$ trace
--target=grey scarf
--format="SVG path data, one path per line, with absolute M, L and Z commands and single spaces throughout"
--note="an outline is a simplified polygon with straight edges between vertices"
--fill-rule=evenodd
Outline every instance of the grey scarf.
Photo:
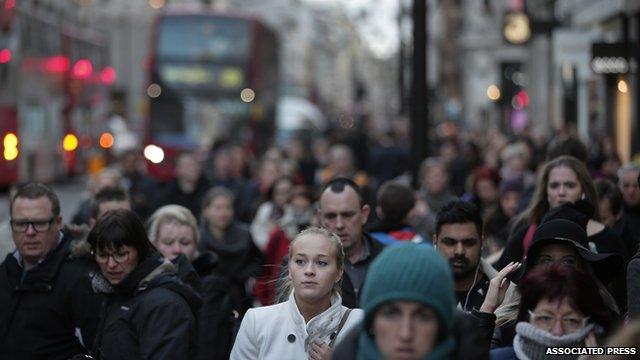
M 555 336 L 546 331 L 540 329 L 527 322 L 518 322 L 516 326 L 516 335 L 514 339 L 513 345 L 515 353 L 518 359 L 525 360 L 532 360 L 545 359 L 546 350 L 550 347 L 585 347 L 585 337 L 594 329 L 594 324 L 590 324 L 578 332 L 567 334 L 560 336 Z M 577 359 L 579 355 L 551 355 L 547 358 L 553 358 L 554 360 Z

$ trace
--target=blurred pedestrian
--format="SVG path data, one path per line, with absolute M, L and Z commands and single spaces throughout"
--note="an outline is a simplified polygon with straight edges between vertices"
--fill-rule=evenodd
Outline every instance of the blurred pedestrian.
M 640 187 L 639 183 L 640 179 L 640 166 L 633 163 L 623 165 L 618 172 L 618 185 L 623 197 L 623 208 L 624 216 L 628 221 L 635 236 L 640 236 Z
M 141 151 L 137 150 L 128 150 L 122 154 L 119 161 L 123 179 L 123 186 L 128 192 L 133 211 L 144 221 L 150 216 L 153 209 L 155 196 L 157 196 L 158 187 L 154 179 L 148 176 L 141 169 L 140 157 Z
M 131 359 L 135 358 L 156 359 L 191 359 L 195 356 L 197 335 L 195 315 L 201 304 L 200 297 L 188 286 L 180 282 L 170 261 L 165 259 L 156 250 L 148 239 L 143 224 L 133 212 L 126 210 L 115 210 L 105 214 L 91 231 L 87 239 L 101 273 L 93 278 L 93 287 L 107 296 L 101 312 L 99 330 L 92 354 L 99 359 Z
M 358 307 L 359 295 L 368 268 L 375 257 L 382 251 L 385 245 L 374 239 L 367 232 L 363 231 L 363 227 L 366 222 L 370 212 L 370 207 L 365 202 L 360 187 L 352 180 L 345 178 L 336 178 L 325 185 L 320 196 L 318 213 L 321 225 L 340 237 L 345 253 L 345 273 L 342 280 L 342 297 L 343 305 L 350 308 Z
M 344 252 L 339 238 L 325 229 L 313 227 L 303 231 L 291 242 L 287 276 L 283 291 L 289 294 L 288 301 L 278 304 L 249 310 L 243 320 L 231 354 L 232 360 L 257 359 L 299 359 L 326 360 L 331 358 L 331 349 L 334 343 L 339 341 L 349 329 L 362 319 L 362 311 L 358 309 L 349 309 L 342 305 L 340 293 L 340 281 L 344 271 Z
M 266 201 L 259 206 L 257 213 L 251 224 L 250 229 L 253 239 L 259 249 L 264 252 L 266 249 L 270 234 L 284 214 L 285 209 L 291 200 L 294 183 L 292 179 L 288 177 L 282 177 L 275 180 L 267 192 L 266 197 Z
M 206 193 L 202 203 L 202 220 L 199 226 L 200 240 L 198 244 L 198 249 L 201 253 L 208 251 L 215 252 L 219 256 L 218 272 L 224 276 L 225 280 L 229 283 L 231 295 L 235 303 L 239 304 L 241 316 L 253 303 L 253 298 L 249 290 L 253 287 L 252 281 L 259 275 L 263 261 L 263 255 L 256 246 L 251 236 L 248 226 L 235 220 L 233 206 L 234 200 L 233 193 L 228 189 L 221 187 L 214 187 Z
M 101 298 L 91 290 L 90 272 L 94 271 L 91 260 L 71 252 L 72 240 L 68 234 L 61 231 L 63 222 L 58 197 L 47 185 L 29 183 L 18 188 L 10 200 L 10 223 L 16 250 L 8 255 L 0 267 L 0 354 L 7 359 L 56 359 L 65 360 L 78 354 L 86 354 L 95 337 Z
M 89 224 L 91 229 L 101 217 L 109 211 L 117 209 L 121 209 L 132 210 L 130 199 L 125 189 L 121 187 L 112 187 L 105 187 L 95 194 L 92 200 L 91 207 L 91 218 Z
M 595 347 L 602 343 L 602 336 L 612 329 L 614 321 L 599 295 L 599 289 L 592 276 L 580 270 L 560 265 L 533 269 L 522 281 L 520 287 L 522 295 L 517 319 L 516 334 L 512 347 L 493 349 L 491 355 L 493 360 L 521 359 L 544 359 L 549 357 L 548 348 Z M 579 355 L 564 355 L 568 359 L 578 359 Z
M 466 201 L 473 202 L 480 212 L 481 216 L 485 216 L 487 212 L 493 209 L 498 203 L 499 197 L 498 188 L 499 190 L 500 178 L 498 172 L 494 169 L 482 166 L 478 168 L 472 173 L 471 184 L 472 188 L 471 191 L 463 195 L 461 199 Z
M 424 243 L 425 241 L 410 224 L 411 213 L 415 205 L 415 198 L 414 191 L 409 187 L 403 184 L 391 181 L 388 181 L 382 185 L 378 191 L 376 210 L 378 214 L 379 221 L 368 228 L 368 230 L 375 239 L 386 245 L 389 245 L 404 241 L 410 241 L 416 243 Z
M 190 210 L 195 217 L 198 218 L 201 210 L 201 199 L 210 187 L 208 180 L 204 177 L 200 163 L 194 153 L 185 152 L 178 155 L 175 161 L 175 178 L 160 195 L 157 200 L 155 208 L 170 204 L 175 204 L 183 206 Z
M 304 186 L 299 186 L 294 189 L 291 202 L 285 209 L 284 214 L 270 235 L 265 253 L 265 260 L 262 273 L 258 280 L 254 289 L 254 293 L 262 305 L 270 305 L 274 303 L 276 292 L 276 282 L 281 273 L 281 266 L 289 251 L 290 243 L 297 234 L 311 225 L 318 225 L 314 216 L 314 210 L 313 206 L 315 202 L 314 196 L 309 189 Z
M 421 163 L 420 172 L 421 186 L 418 192 L 419 197 L 416 207 L 420 210 L 417 215 L 419 218 L 418 230 L 424 238 L 431 239 L 435 232 L 435 217 L 438 212 L 446 203 L 458 199 L 450 190 L 448 185 L 449 177 L 448 171 L 446 165 L 442 159 L 438 158 L 427 158 Z
M 625 253 L 625 257 L 633 256 L 638 251 L 640 242 L 640 234 L 634 233 L 628 218 L 624 217 L 623 208 L 623 198 L 621 193 L 616 184 L 608 180 L 596 180 L 595 185 L 599 200 L 598 209 L 603 224 L 612 229 L 625 245 L 627 253 Z
M 92 198 L 102 189 L 106 187 L 122 187 L 123 183 L 122 174 L 118 170 L 110 168 L 105 168 L 93 178 L 89 180 L 89 193 L 79 204 L 72 218 L 71 223 L 77 225 L 89 225 L 91 217 L 91 209 Z
M 486 241 L 485 248 L 483 255 L 490 264 L 495 263 L 500 257 L 507 243 L 509 236 L 509 230 L 512 225 L 512 220 L 516 217 L 518 209 L 518 204 L 524 189 L 521 179 L 515 179 L 511 180 L 502 180 L 499 187 L 499 201 L 497 206 L 487 212 L 484 218 L 484 228 Z

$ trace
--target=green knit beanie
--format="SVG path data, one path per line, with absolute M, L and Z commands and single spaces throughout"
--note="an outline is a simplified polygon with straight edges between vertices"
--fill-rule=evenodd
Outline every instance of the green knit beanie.
M 360 305 L 365 312 L 365 328 L 364 337 L 371 337 L 365 332 L 370 326 L 377 308 L 386 302 L 393 301 L 414 301 L 425 305 L 433 309 L 436 313 L 445 336 L 431 355 L 438 353 L 451 353 L 453 344 L 452 329 L 455 306 L 454 293 L 454 282 L 450 267 L 446 260 L 432 247 L 424 244 L 405 243 L 387 247 L 372 263 L 368 270 L 364 284 Z

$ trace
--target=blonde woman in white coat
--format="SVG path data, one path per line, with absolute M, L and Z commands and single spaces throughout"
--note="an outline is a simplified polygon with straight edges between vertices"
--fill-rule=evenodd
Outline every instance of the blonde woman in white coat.
M 298 359 L 321 360 L 331 359 L 331 346 L 336 343 L 354 326 L 360 322 L 363 317 L 363 311 L 359 309 L 349 309 L 341 305 L 340 282 L 344 269 L 344 253 L 340 239 L 326 229 L 311 227 L 299 233 L 290 244 L 287 285 L 292 289 L 288 301 L 279 304 L 249 310 L 245 315 L 240 327 L 231 355 L 231 360 L 264 359 L 291 360 Z

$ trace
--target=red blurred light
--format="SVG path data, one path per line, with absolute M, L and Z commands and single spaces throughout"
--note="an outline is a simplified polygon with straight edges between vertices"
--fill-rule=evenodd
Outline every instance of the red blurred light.
M 52 73 L 63 73 L 69 70 L 70 62 L 66 56 L 59 55 L 57 56 L 53 56 L 46 59 L 44 63 L 44 71 Z
M 5 48 L 0 51 L 0 63 L 4 64 L 9 62 L 11 60 L 12 56 L 12 54 L 10 50 Z
M 16 1 L 14 0 L 5 0 L 5 1 L 4 5 L 5 9 L 9 10 L 14 8 L 16 4 Z
M 530 98 L 528 94 L 525 90 L 521 90 L 517 93 L 516 97 L 516 101 L 517 103 L 520 107 L 525 107 L 529 105 L 530 101 Z
M 87 79 L 92 75 L 93 71 L 93 65 L 90 60 L 86 59 L 79 59 L 74 65 L 72 71 L 72 76 L 73 78 L 82 80 Z
M 102 82 L 106 85 L 111 85 L 115 83 L 116 77 L 116 72 L 114 68 L 109 66 L 104 68 L 103 68 L 100 74 L 100 78 Z

